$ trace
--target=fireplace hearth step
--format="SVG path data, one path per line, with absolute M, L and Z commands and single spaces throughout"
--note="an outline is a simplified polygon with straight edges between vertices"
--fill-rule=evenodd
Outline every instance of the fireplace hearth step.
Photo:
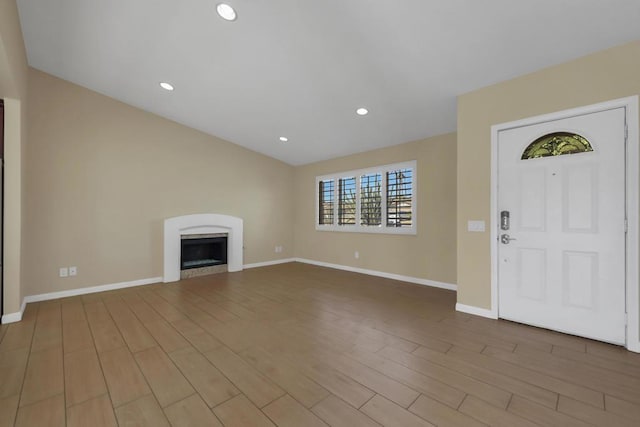
M 180 271 L 180 279 L 185 279 L 207 275 L 219 273 L 225 273 L 228 271 L 227 264 L 218 264 L 218 265 L 202 267 L 197 267 L 188 269 L 184 269 Z
M 212 265 L 223 264 L 224 262 L 223 260 L 213 259 L 199 259 L 197 260 L 190 261 L 186 261 L 182 264 L 184 264 L 184 268 L 193 268 L 208 265 Z

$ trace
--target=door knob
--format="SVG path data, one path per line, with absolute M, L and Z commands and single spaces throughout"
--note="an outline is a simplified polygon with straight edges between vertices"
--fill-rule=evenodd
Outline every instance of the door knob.
M 505 233 L 500 236 L 501 243 L 505 244 L 509 244 L 509 242 L 513 240 L 517 240 L 518 239 L 512 238 L 507 234 Z

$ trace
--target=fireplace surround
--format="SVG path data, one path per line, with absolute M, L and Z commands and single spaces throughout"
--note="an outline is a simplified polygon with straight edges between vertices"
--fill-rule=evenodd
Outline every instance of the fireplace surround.
M 164 221 L 164 271 L 163 282 L 167 283 L 180 280 L 181 262 L 181 241 L 183 236 L 189 236 L 201 234 L 222 234 L 227 236 L 227 267 L 229 272 L 241 271 L 243 267 L 243 219 L 231 216 L 216 214 L 196 214 L 169 218 Z

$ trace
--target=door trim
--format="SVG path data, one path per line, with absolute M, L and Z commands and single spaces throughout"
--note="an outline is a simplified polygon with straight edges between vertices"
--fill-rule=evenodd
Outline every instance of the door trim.
M 498 236 L 499 232 L 498 215 L 498 142 L 499 132 L 515 128 L 526 126 L 619 108 L 625 108 L 625 118 L 627 129 L 627 143 L 625 148 L 626 164 L 626 188 L 625 195 L 626 217 L 628 223 L 626 241 L 626 281 L 625 285 L 627 317 L 626 348 L 631 351 L 640 352 L 640 304 L 639 261 L 640 223 L 639 193 L 640 185 L 639 180 L 640 152 L 638 95 L 605 102 L 495 125 L 491 126 L 491 194 L 490 199 L 491 215 L 490 219 L 491 263 L 491 318 L 499 318 L 498 301 Z

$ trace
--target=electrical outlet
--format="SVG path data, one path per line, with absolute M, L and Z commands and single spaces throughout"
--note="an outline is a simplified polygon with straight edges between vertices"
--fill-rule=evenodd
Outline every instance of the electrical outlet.
M 281 246 L 275 246 L 275 252 L 277 253 L 281 253 L 283 251 L 283 247 Z
M 59 269 L 59 277 L 68 277 L 68 268 L 64 267 L 60 268 Z
M 72 266 L 70 267 L 69 268 L 69 276 L 76 276 L 77 274 L 77 268 L 76 266 Z
M 359 251 L 355 251 L 354 256 L 356 259 L 359 259 Z

